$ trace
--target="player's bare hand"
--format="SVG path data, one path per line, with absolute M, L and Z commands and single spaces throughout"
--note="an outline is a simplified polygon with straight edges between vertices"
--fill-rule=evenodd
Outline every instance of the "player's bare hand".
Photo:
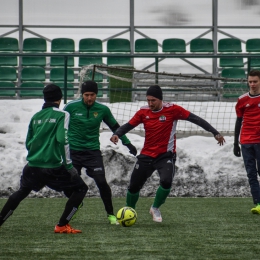
M 222 145 L 224 145 L 225 141 L 224 137 L 220 134 L 217 134 L 215 137 L 215 139 L 219 142 L 217 143 L 221 146 Z
M 110 141 L 114 143 L 115 144 L 117 144 L 119 139 L 120 138 L 116 135 L 113 135 L 110 139 Z

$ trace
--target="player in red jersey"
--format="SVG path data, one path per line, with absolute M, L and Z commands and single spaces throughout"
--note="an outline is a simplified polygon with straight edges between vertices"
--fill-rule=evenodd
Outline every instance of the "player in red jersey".
M 163 102 L 163 96 L 161 88 L 157 84 L 149 88 L 146 93 L 148 105 L 143 107 L 138 111 L 136 113 L 130 121 L 118 128 L 110 140 L 116 145 L 120 137 L 131 130 L 138 125 L 142 123 L 144 124 L 145 134 L 145 142 L 134 168 L 131 177 L 128 189 L 126 201 L 127 206 L 134 208 L 138 200 L 140 191 L 146 181 L 156 169 L 158 171 L 160 179 L 160 185 L 157 190 L 154 202 L 150 209 L 150 214 L 152 215 L 155 222 L 163 222 L 159 208 L 165 201 L 170 192 L 175 171 L 176 149 L 176 129 L 178 120 L 186 120 L 198 125 L 207 131 L 212 133 L 220 145 L 224 144 L 225 140 L 222 135 L 205 120 L 177 105 Z
M 254 214 L 260 214 L 260 190 L 258 178 L 260 166 L 260 71 L 256 70 L 252 70 L 248 75 L 248 84 L 250 89 L 248 93 L 246 93 L 239 97 L 235 108 L 236 110 L 237 118 L 235 126 L 234 143 L 234 149 L 233 151 L 235 156 L 241 157 L 241 153 L 239 143 L 240 142 L 241 146 L 242 154 L 245 166 L 250 187 L 253 200 L 255 207 L 250 210 Z

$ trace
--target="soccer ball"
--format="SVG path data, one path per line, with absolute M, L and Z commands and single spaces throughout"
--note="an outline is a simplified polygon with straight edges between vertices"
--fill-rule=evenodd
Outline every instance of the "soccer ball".
M 134 225 L 137 219 L 137 214 L 135 210 L 133 208 L 129 207 L 123 207 L 118 211 L 116 216 L 117 218 L 117 220 L 121 226 L 125 227 L 129 227 L 133 225 Z

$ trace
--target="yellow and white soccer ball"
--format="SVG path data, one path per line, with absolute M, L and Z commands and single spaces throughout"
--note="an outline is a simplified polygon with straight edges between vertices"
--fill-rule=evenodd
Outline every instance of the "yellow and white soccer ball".
M 137 214 L 135 210 L 133 208 L 129 207 L 124 207 L 118 210 L 116 217 L 117 217 L 117 220 L 121 226 L 125 227 L 129 227 L 135 224 L 137 219 Z

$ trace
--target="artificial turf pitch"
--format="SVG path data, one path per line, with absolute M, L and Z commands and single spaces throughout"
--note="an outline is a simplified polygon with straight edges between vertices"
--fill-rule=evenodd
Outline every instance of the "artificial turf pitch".
M 62 198 L 43 198 L 25 199 L 19 206 L 14 213 L 4 224 L 0 229 L 0 259 L 37 259 L 62 259 L 133 260 L 140 259 L 144 260 L 193 259 L 201 260 L 206 259 L 241 259 L 260 260 L 259 242 L 260 238 L 259 230 L 260 215 L 254 215 L 249 212 L 252 206 L 252 198 L 168 198 L 161 208 L 163 223 L 153 223 L 149 210 L 154 198 L 140 198 L 136 208 L 138 216 L 136 224 L 131 227 L 123 227 L 108 224 L 105 212 L 100 198 L 85 198 L 84 200 L 84 206 L 71 223 L 74 228 L 81 229 L 83 233 L 79 234 L 55 234 L 53 231 L 67 200 Z M 115 212 L 125 205 L 125 198 L 113 198 Z M 7 199 L 0 199 L 0 209 L 4 204 Z

